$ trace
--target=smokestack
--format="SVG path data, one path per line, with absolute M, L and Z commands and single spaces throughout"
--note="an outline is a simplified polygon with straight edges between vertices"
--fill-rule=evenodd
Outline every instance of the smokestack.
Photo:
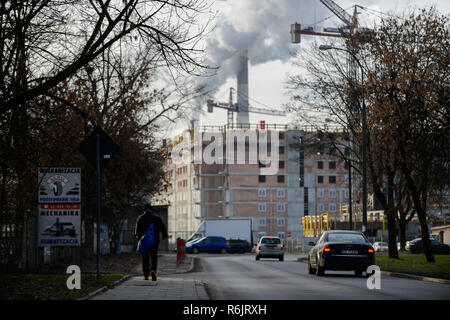
M 237 103 L 239 108 L 239 112 L 237 114 L 237 124 L 245 127 L 249 127 L 249 117 L 248 108 L 249 104 L 248 99 L 249 94 L 248 85 L 248 60 L 247 49 L 245 49 L 243 53 L 239 58 L 239 69 L 237 79 Z

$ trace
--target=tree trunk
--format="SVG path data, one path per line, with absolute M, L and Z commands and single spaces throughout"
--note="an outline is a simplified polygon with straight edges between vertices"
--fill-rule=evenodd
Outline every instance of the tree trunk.
M 428 226 L 426 218 L 426 212 L 424 212 L 421 207 L 417 212 L 421 229 L 421 234 L 424 252 L 427 260 L 427 262 L 435 262 L 434 256 L 431 245 L 430 235 L 428 230 Z
M 387 214 L 388 239 L 388 248 L 389 258 L 398 259 L 397 241 L 395 216 L 393 213 L 391 208 L 390 208 L 384 212 L 388 213 Z
M 405 250 L 406 242 L 406 218 L 403 213 L 400 213 L 399 226 L 399 234 L 400 250 Z

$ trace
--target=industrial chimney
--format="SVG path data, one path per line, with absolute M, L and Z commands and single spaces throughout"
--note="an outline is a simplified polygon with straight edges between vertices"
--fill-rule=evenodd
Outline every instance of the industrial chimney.
M 239 58 L 239 66 L 237 78 L 237 103 L 239 109 L 237 113 L 237 125 L 247 128 L 249 127 L 249 114 L 248 110 L 249 104 L 248 99 L 249 95 L 248 84 L 248 61 L 247 50 L 246 48 Z

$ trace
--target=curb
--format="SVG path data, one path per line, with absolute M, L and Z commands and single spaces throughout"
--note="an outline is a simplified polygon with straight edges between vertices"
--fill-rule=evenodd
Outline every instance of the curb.
M 450 280 L 437 278 L 428 277 L 424 276 L 414 275 L 402 273 L 387 271 L 381 271 L 382 276 L 383 275 L 402 278 L 421 281 L 450 285 Z M 294 261 L 305 263 L 307 263 L 307 261 L 303 260 L 302 261 L 300 257 Z
M 192 271 L 194 268 L 194 259 L 195 259 L 194 257 L 190 257 L 191 260 L 190 265 L 188 269 L 184 271 L 185 270 L 176 270 L 175 274 L 182 274 L 192 272 Z
M 409 279 L 423 281 L 450 285 L 450 280 L 429 277 L 423 276 L 414 275 L 402 273 L 386 271 L 381 271 L 381 274 L 384 275 L 396 277 Z
M 106 286 L 104 286 L 94 291 L 83 297 L 76 299 L 77 300 L 88 300 L 93 297 L 109 289 L 111 289 Z M 132 275 L 127 275 L 122 278 L 114 282 L 111 286 L 111 288 L 112 288 L 118 285 L 132 277 Z

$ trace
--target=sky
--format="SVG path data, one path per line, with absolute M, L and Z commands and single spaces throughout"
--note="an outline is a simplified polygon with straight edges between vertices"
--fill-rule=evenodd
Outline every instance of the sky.
M 209 90 L 214 90 L 210 97 L 219 102 L 228 102 L 229 87 L 236 88 L 237 57 L 244 49 L 248 49 L 249 63 L 249 92 L 250 106 L 282 110 L 282 105 L 288 102 L 289 97 L 286 93 L 285 84 L 288 75 L 298 73 L 291 64 L 291 60 L 296 51 L 308 49 L 312 41 L 316 41 L 320 44 L 325 43 L 328 38 L 302 35 L 302 42 L 298 44 L 290 44 L 290 25 L 295 22 L 300 23 L 302 27 L 314 26 L 317 31 L 321 31 L 323 27 L 340 27 L 343 23 L 318 0 L 216 0 L 212 8 L 218 13 L 214 22 L 215 26 L 205 43 L 206 64 L 219 67 L 216 77 L 196 78 L 197 84 L 208 85 Z M 370 27 L 379 20 L 383 13 L 404 13 L 410 9 L 427 7 L 434 5 L 441 13 L 450 14 L 450 1 L 446 0 L 360 0 L 356 3 L 352 0 L 334 0 L 338 5 L 352 15 L 355 4 L 368 9 L 357 9 L 360 13 L 358 17 L 360 26 Z M 193 112 L 192 117 L 199 118 L 200 125 L 226 125 L 226 111 L 216 108 L 213 113 L 207 113 L 205 101 L 196 103 L 201 109 L 199 114 Z M 292 116 L 278 117 L 250 113 L 250 123 L 258 123 L 261 119 L 269 123 L 286 124 L 292 122 Z M 180 130 L 187 129 L 187 121 L 181 121 L 172 132 L 178 134 Z

